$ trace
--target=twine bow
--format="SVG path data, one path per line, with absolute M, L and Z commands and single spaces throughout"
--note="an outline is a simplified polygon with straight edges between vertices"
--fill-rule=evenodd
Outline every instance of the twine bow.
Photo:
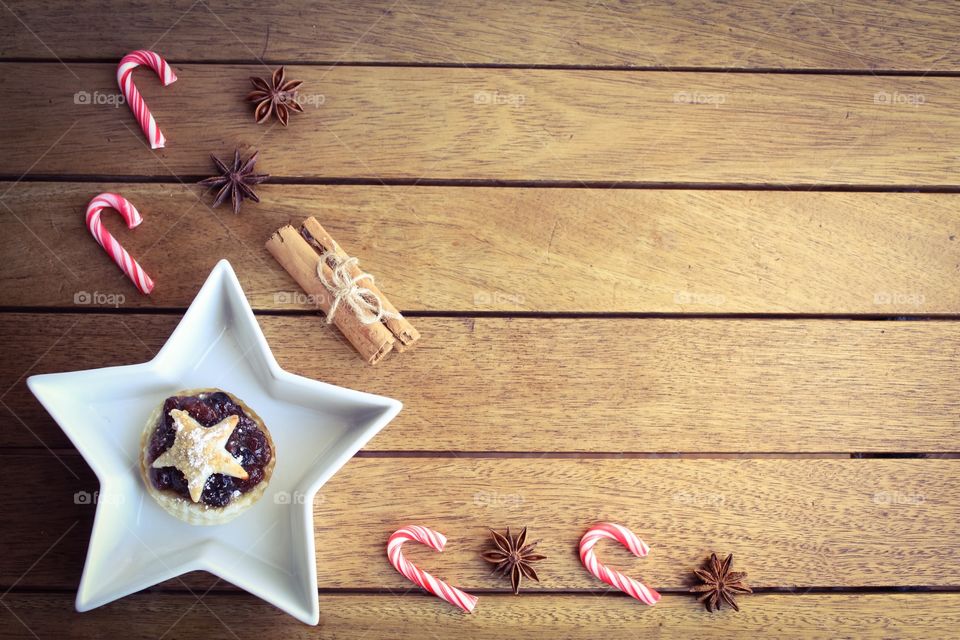
M 379 297 L 368 288 L 360 286 L 359 282 L 365 279 L 372 285 L 374 281 L 373 276 L 362 271 L 355 276 L 350 275 L 354 267 L 358 267 L 358 257 L 342 257 L 333 251 L 327 250 L 320 255 L 320 261 L 317 266 L 317 276 L 333 296 L 333 301 L 327 314 L 327 324 L 332 323 L 342 300 L 355 312 L 362 324 L 372 324 L 385 319 L 398 319 L 399 314 L 385 310 Z M 324 263 L 330 267 L 332 274 L 329 279 L 324 272 Z

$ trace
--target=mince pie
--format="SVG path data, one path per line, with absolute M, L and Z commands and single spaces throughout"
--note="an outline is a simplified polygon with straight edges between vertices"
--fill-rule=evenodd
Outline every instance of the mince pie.
M 212 525 L 228 522 L 254 504 L 265 492 L 275 465 L 275 448 L 270 433 L 260 417 L 239 398 L 219 389 L 184 390 L 166 399 L 149 418 L 141 439 L 141 472 L 149 494 L 169 513 L 191 524 Z

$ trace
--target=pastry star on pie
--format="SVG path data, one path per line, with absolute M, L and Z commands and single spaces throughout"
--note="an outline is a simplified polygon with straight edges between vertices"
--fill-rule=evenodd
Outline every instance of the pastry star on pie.
M 173 420 L 176 433 L 174 445 L 152 463 L 152 468 L 174 467 L 180 470 L 186 478 L 191 499 L 195 502 L 199 502 L 205 485 L 209 477 L 216 472 L 246 480 L 249 476 L 243 467 L 224 447 L 236 427 L 239 420 L 238 416 L 232 415 L 209 427 L 204 427 L 185 411 L 174 409 L 169 414 Z
M 276 462 L 274 444 L 265 423 L 252 409 L 235 396 L 219 389 L 196 389 L 181 391 L 165 400 L 148 419 L 141 440 L 141 473 L 148 492 L 167 512 L 188 523 L 208 525 L 225 523 L 252 506 L 265 493 Z

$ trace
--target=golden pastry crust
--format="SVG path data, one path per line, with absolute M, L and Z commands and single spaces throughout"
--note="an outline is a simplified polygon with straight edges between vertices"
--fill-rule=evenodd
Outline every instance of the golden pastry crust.
M 271 459 L 264 468 L 264 479 L 250 491 L 241 494 L 222 507 L 215 507 L 201 503 L 196 503 L 170 491 L 160 490 L 155 487 L 149 476 L 150 463 L 147 462 L 149 444 L 161 416 L 165 400 L 150 414 L 141 436 L 140 471 L 147 491 L 162 508 L 172 515 L 190 524 L 197 525 L 214 525 L 223 524 L 237 517 L 261 498 L 267 489 L 276 462 L 277 452 L 270 433 L 262 419 L 245 403 L 233 394 L 217 388 L 203 388 L 182 390 L 170 395 L 175 396 L 196 396 L 218 392 L 223 392 L 244 411 L 263 433 L 271 448 Z

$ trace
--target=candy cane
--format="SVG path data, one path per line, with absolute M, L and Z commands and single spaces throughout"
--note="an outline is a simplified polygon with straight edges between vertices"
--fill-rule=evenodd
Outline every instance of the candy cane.
M 143 50 L 138 50 L 125 55 L 121 60 L 117 70 L 117 81 L 126 100 L 148 139 L 152 149 L 164 148 L 166 140 L 156 123 L 134 83 L 132 77 L 134 69 L 141 65 L 149 65 L 161 79 L 164 87 L 178 80 L 171 67 L 157 54 L 151 51 Z
M 612 523 L 600 523 L 590 528 L 581 539 L 579 547 L 581 561 L 586 569 L 597 578 L 637 599 L 649 605 L 656 604 L 660 599 L 660 594 L 637 581 L 607 567 L 598 561 L 593 548 L 600 539 L 607 538 L 616 540 L 638 557 L 645 557 L 649 551 L 649 547 L 626 527 Z
M 395 531 L 390 537 L 387 546 L 387 553 L 390 561 L 396 570 L 420 587 L 469 613 L 473 611 L 476 605 L 478 598 L 435 578 L 430 574 L 420 569 L 404 558 L 401 551 L 401 546 L 406 542 L 412 540 L 425 545 L 441 553 L 446 543 L 446 538 L 443 534 L 422 526 L 411 525 Z
M 134 283 L 142 293 L 149 294 L 154 287 L 154 281 L 145 273 L 142 268 L 103 226 L 101 220 L 101 211 L 106 208 L 112 208 L 118 211 L 124 219 L 130 229 L 136 228 L 142 221 L 142 216 L 130 202 L 118 194 L 110 193 L 102 193 L 92 199 L 87 207 L 86 216 L 86 221 L 88 228 L 95 239 L 107 252 L 121 269 Z

